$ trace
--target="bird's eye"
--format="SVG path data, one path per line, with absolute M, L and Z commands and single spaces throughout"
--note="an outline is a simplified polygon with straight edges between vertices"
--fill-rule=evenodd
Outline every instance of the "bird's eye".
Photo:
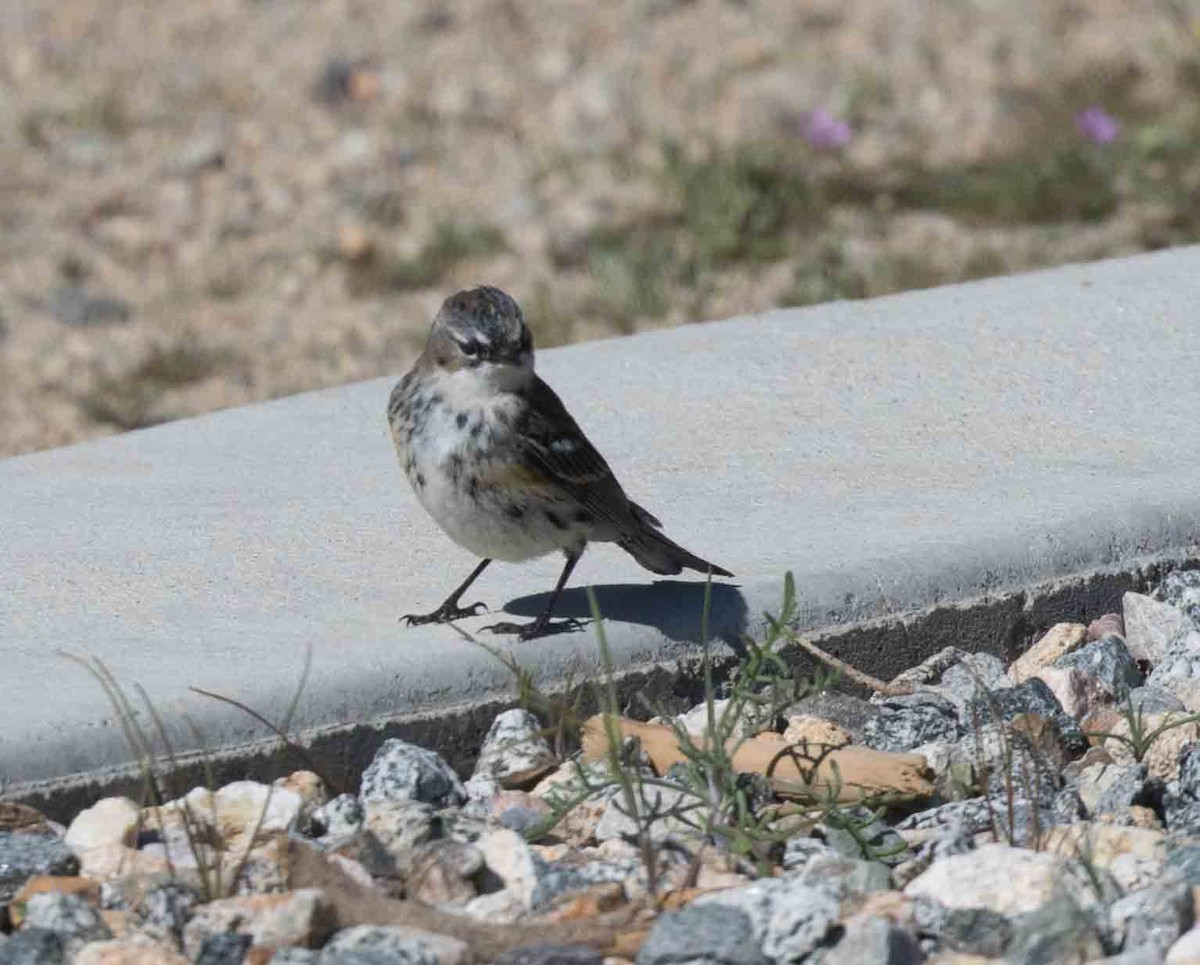
M 483 353 L 483 346 L 481 342 L 475 339 L 458 342 L 460 348 L 464 355 L 472 358 L 481 356 Z

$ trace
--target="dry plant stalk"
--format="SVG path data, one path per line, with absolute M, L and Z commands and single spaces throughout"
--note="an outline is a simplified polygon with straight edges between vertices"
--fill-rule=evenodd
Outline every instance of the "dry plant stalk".
M 837 791 L 838 803 L 859 803 L 864 796 L 925 797 L 934 794 L 927 761 L 922 755 L 894 753 L 850 745 L 828 750 L 821 747 L 814 776 L 811 762 L 800 756 L 787 753 L 788 743 L 780 734 L 762 733 L 735 746 L 730 745 L 733 765 L 738 772 L 769 775 L 780 796 L 808 797 L 813 793 Z M 670 725 L 642 723 L 622 717 L 617 720 L 622 738 L 636 737 L 659 774 L 686 758 Z M 585 722 L 583 732 L 583 758 L 588 761 L 602 760 L 608 752 L 608 741 L 601 714 Z M 697 738 L 696 743 L 702 747 L 703 739 Z
M 632 904 L 589 920 L 556 922 L 531 920 L 517 924 L 491 924 L 448 912 L 416 901 L 391 898 L 382 890 L 367 887 L 352 879 L 314 847 L 292 840 L 287 858 L 291 888 L 317 888 L 323 891 L 329 914 L 328 929 L 338 930 L 359 925 L 384 925 L 401 926 L 453 936 L 468 943 L 475 961 L 487 962 L 512 949 L 538 943 L 585 944 L 604 952 L 634 955 L 644 939 L 651 923 L 651 915 L 641 906 Z

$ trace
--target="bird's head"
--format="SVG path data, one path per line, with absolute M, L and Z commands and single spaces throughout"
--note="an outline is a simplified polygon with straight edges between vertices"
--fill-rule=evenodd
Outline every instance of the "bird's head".
M 532 372 L 534 364 L 532 335 L 515 300 L 498 288 L 485 286 L 457 293 L 446 299 L 435 318 L 430 331 L 425 353 L 428 362 L 445 371 L 472 370 L 489 377 L 513 376 Z

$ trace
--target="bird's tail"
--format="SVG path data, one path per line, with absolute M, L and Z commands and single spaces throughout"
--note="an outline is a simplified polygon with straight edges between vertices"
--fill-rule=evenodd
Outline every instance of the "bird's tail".
M 646 569 L 661 575 L 676 575 L 685 567 L 703 573 L 711 572 L 715 576 L 732 577 L 732 573 L 691 553 L 671 540 L 659 531 L 661 524 L 656 518 L 639 506 L 631 503 L 631 507 L 640 526 L 638 531 L 618 541 L 619 545 Z

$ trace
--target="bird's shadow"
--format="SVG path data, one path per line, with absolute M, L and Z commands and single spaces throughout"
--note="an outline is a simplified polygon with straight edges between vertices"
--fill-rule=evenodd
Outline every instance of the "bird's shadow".
M 706 584 L 702 581 L 656 580 L 650 583 L 637 585 L 609 584 L 592 586 L 602 616 L 607 620 L 655 627 L 670 639 L 699 641 L 702 627 Z M 730 642 L 736 641 L 747 626 L 747 605 L 739 588 L 725 583 L 712 583 L 708 625 L 709 637 Z M 590 619 L 591 613 L 586 588 L 577 587 L 564 590 L 554 609 L 554 618 Z M 550 598 L 548 592 L 514 598 L 505 604 L 504 610 L 515 615 L 532 617 L 541 613 Z

